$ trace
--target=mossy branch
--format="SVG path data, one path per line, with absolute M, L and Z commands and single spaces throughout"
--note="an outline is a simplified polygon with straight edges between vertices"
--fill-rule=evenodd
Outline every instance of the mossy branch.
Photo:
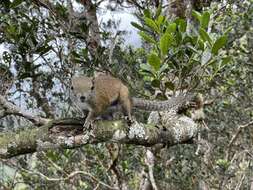
M 115 142 L 125 144 L 129 144 L 140 145 L 149 147 L 161 143 L 170 146 L 177 144 L 191 142 L 192 138 L 196 136 L 198 130 L 196 125 L 190 118 L 183 116 L 179 117 L 173 118 L 171 124 L 166 126 L 160 126 L 149 124 L 144 124 L 135 122 L 130 127 L 124 122 L 120 120 L 116 121 L 98 121 L 94 123 L 91 130 L 87 131 L 83 131 L 83 120 L 75 119 L 64 119 L 52 121 L 38 128 L 27 128 L 21 131 L 11 132 L 4 132 L 0 133 L 0 157 L 5 159 L 24 154 L 32 153 L 37 151 L 60 148 L 74 148 L 89 144 L 95 144 L 103 142 Z

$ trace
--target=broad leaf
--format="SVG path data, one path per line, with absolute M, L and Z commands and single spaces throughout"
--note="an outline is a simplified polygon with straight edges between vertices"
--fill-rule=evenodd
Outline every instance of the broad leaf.
M 160 25 L 164 22 L 165 18 L 164 16 L 160 15 L 156 21 L 157 24 L 160 28 Z
M 156 42 L 153 38 L 153 37 L 149 35 L 142 31 L 140 32 L 139 33 L 139 34 L 142 38 L 148 42 L 153 43 L 155 44 Z
M 144 12 L 143 12 L 145 17 L 150 18 L 151 18 L 151 13 L 149 9 L 145 9 Z
M 167 33 L 166 33 L 161 37 L 160 42 L 160 47 L 162 55 L 166 55 L 168 51 L 169 48 L 173 42 L 173 36 L 171 34 Z
M 154 53 L 151 53 L 148 57 L 148 61 L 149 65 L 151 65 L 157 72 L 159 70 L 161 62 L 159 57 Z
M 180 32 L 182 32 L 182 33 L 186 31 L 187 24 L 185 20 L 183 19 L 176 19 L 176 22 L 179 28 Z
M 201 37 L 204 42 L 207 41 L 210 46 L 212 47 L 212 40 L 206 31 L 202 28 L 200 28 L 199 31 L 199 33 Z
M 152 67 L 148 64 L 140 64 L 140 70 L 142 74 L 147 75 L 147 74 L 150 75 L 154 76 L 154 71 Z
M 200 13 L 197 11 L 193 10 L 192 13 L 193 16 L 200 22 L 201 22 L 202 17 Z
M 201 19 L 201 25 L 200 23 L 201 27 L 201 28 L 206 29 L 208 28 L 208 25 L 210 20 L 210 16 L 209 11 L 208 13 L 207 11 L 203 13 Z
M 212 48 L 212 53 L 216 55 L 217 54 L 218 54 L 219 49 L 220 49 L 226 44 L 227 40 L 227 35 L 225 35 L 221 37 L 216 40 Z
M 177 27 L 176 23 L 170 23 L 167 25 L 166 32 L 167 33 L 174 33 L 176 31 L 176 27 Z
M 158 33 L 161 31 L 159 29 L 155 22 L 151 19 L 146 17 L 145 20 L 145 24 L 148 26 L 154 31 Z
M 137 23 L 135 22 L 131 22 L 131 25 L 140 30 L 141 31 L 148 31 L 146 29 Z
M 204 51 L 205 47 L 204 43 L 201 39 L 199 40 L 198 41 L 198 48 L 203 51 Z

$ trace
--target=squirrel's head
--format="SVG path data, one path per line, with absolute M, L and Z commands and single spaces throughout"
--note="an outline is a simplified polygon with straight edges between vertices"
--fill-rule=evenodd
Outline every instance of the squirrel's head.
M 78 76 L 80 77 L 73 77 L 71 83 L 71 89 L 72 93 L 77 101 L 81 103 L 85 103 L 85 102 L 89 101 L 90 97 L 91 97 L 94 86 L 93 85 L 92 78 L 83 76 Z

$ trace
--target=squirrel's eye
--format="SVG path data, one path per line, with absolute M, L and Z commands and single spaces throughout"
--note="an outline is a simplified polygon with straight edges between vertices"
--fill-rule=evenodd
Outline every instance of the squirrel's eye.
M 80 96 L 80 100 L 81 102 L 85 102 L 86 97 L 84 96 Z
M 71 88 L 72 91 L 74 89 L 72 85 Z
M 94 90 L 94 86 L 93 87 L 92 85 L 91 90 Z

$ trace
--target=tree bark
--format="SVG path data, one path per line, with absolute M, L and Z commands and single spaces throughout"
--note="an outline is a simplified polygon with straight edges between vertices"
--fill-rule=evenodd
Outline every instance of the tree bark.
M 171 125 L 164 126 L 160 126 L 149 124 L 144 124 L 135 122 L 129 127 L 124 121 L 98 121 L 94 123 L 91 130 L 83 131 L 83 119 L 68 119 L 56 120 L 49 122 L 38 128 L 27 128 L 21 131 L 11 132 L 0 132 L 0 158 L 5 159 L 24 154 L 32 153 L 37 151 L 60 148 L 69 149 L 79 147 L 88 144 L 95 144 L 103 142 L 115 142 L 125 144 L 142 145 L 148 147 L 161 143 L 171 147 L 176 144 L 191 143 L 198 131 L 195 122 L 188 122 L 185 116 L 177 118 L 173 118 L 174 122 L 171 122 Z
M 97 17 L 96 12 L 96 5 L 90 0 L 81 0 L 81 2 L 85 9 L 84 13 L 83 11 L 84 17 L 82 18 L 86 18 L 88 22 L 89 28 L 89 35 L 87 40 L 88 44 L 87 45 L 90 52 L 92 56 L 96 56 L 97 48 L 100 47 L 101 47 L 101 42 L 99 26 Z

